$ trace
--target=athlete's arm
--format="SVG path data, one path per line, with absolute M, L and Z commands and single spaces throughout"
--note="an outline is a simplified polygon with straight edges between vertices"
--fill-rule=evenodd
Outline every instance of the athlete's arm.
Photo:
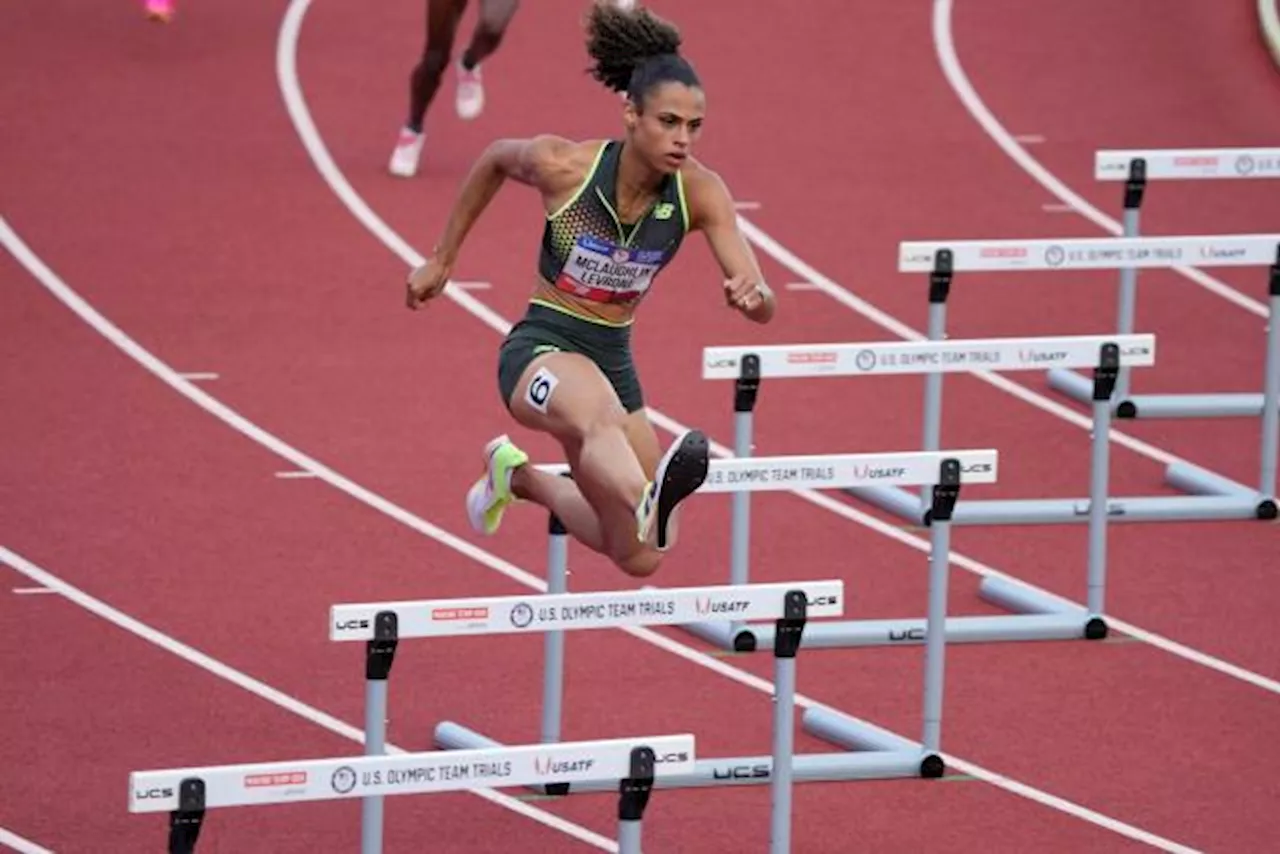
M 772 318 L 776 308 L 774 294 L 765 281 L 754 253 L 739 229 L 736 211 L 728 188 L 718 174 L 704 168 L 693 170 L 686 182 L 691 230 L 701 230 L 725 276 L 726 300 L 746 317 L 758 323 L 768 323 Z
M 526 139 L 500 139 L 490 144 L 472 167 L 455 202 L 434 253 L 441 263 L 451 267 L 467 234 L 507 178 L 540 190 L 544 196 L 553 196 L 576 184 L 581 172 L 575 169 L 577 144 L 558 136 L 542 135 Z

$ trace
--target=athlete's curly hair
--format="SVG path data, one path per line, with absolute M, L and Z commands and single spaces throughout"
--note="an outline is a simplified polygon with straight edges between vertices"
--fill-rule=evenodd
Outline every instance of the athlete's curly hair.
M 672 81 L 692 86 L 701 85 L 692 67 L 678 52 L 683 42 L 679 30 L 671 23 L 640 6 L 624 9 L 615 4 L 614 0 L 596 0 L 586 17 L 586 50 L 595 63 L 587 72 L 611 90 L 627 93 L 630 100 L 639 107 L 648 91 L 657 84 Z

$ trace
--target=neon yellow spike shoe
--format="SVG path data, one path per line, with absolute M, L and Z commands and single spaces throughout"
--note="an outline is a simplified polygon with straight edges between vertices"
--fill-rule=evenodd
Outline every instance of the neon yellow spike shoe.
M 484 455 L 486 475 L 474 483 L 468 492 L 466 502 L 467 515 L 472 526 L 478 533 L 491 535 L 498 529 L 505 509 L 516 500 L 511 490 L 511 478 L 514 470 L 528 462 L 528 456 L 510 441 L 508 436 L 504 434 L 490 441 L 484 449 Z

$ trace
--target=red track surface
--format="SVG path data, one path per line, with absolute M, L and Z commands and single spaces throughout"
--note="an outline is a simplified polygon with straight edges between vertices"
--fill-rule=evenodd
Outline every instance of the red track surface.
M 404 263 L 359 224 L 319 177 L 292 127 L 275 79 L 275 44 L 286 2 L 191 4 L 172 28 L 146 27 L 131 5 L 52 1 L 3 7 L 5 219 L 70 288 L 175 370 L 217 372 L 202 388 L 245 418 L 413 515 L 472 541 L 460 505 L 483 440 L 508 427 L 493 384 L 497 333 L 447 302 L 416 316 L 399 307 Z M 328 643 L 318 621 L 335 601 L 518 593 L 527 588 L 318 479 L 276 479 L 290 464 L 183 398 L 83 323 L 8 255 L 0 263 L 0 390 L 5 402 L 0 544 L 129 616 L 356 728 L 363 718 L 360 650 Z M 981 132 L 938 70 L 926 4 L 812 2 L 800 18 L 773 0 L 744 17 L 740 3 L 660 3 L 680 23 L 712 98 L 703 155 L 756 210 L 748 218 L 826 276 L 918 329 L 924 327 L 924 283 L 893 271 L 898 239 L 1101 233 L 1080 216 L 1041 212 L 1052 199 Z M 949 648 L 944 749 L 984 768 L 1197 850 L 1251 850 L 1275 836 L 1277 694 L 1146 643 L 1118 641 Z M 165 822 L 125 812 L 125 780 L 132 769 L 337 755 L 360 747 L 59 598 L 9 593 L 33 582 L 1 567 L 0 826 L 59 851 L 162 850 Z M 1010 132 L 1044 135 L 1033 156 L 1112 217 L 1119 191 L 1091 182 L 1092 151 L 1100 147 L 1272 144 L 1280 137 L 1280 79 L 1259 45 L 1245 4 L 1031 4 L 959 2 L 953 32 L 970 81 Z M 551 131 L 586 137 L 616 132 L 616 101 L 583 76 L 576 1 L 523 9 L 487 76 L 490 111 L 471 126 L 453 120 L 448 83 L 432 112 L 425 174 L 406 184 L 382 172 L 421 25 L 421 4 L 316 0 L 303 28 L 298 69 L 311 112 L 336 163 L 373 210 L 420 251 L 428 248 L 470 160 L 491 137 Z M 1275 680 L 1280 653 L 1274 524 L 1112 526 L 1108 612 L 1131 623 Z M 1113 831 L 985 782 L 799 785 L 794 819 L 796 851 L 905 850 L 937 842 L 959 851 L 1114 851 L 1140 846 Z M 769 695 L 619 632 L 570 636 L 566 738 L 692 730 L 703 756 L 768 753 Z M 699 349 L 713 343 L 887 339 L 893 335 L 819 293 L 783 289 L 797 274 L 762 256 L 783 304 L 776 324 L 754 329 L 723 310 L 710 257 L 695 240 L 646 307 L 635 345 L 651 406 L 730 444 L 729 389 L 698 380 Z M 506 741 L 536 739 L 541 641 L 498 638 L 402 649 L 392 679 L 391 741 L 423 750 L 437 720 L 456 719 Z M 856 617 L 921 615 L 925 600 L 924 553 L 789 494 L 755 500 L 754 578 L 845 577 Z M 1139 326 L 1160 336 L 1159 366 L 1138 376 L 1140 390 L 1257 387 L 1261 320 L 1171 273 L 1142 275 Z M 758 419 L 759 454 L 912 448 L 919 434 L 919 381 L 889 380 L 842 385 L 791 382 L 765 387 Z M 945 445 L 999 447 L 1003 479 L 988 495 L 1085 494 L 1088 450 L 1081 430 L 972 378 L 947 379 Z M 1094 333 L 1112 324 L 1113 276 L 964 277 L 951 304 L 952 335 Z M 801 692 L 918 739 L 921 648 L 812 653 L 800 659 Z M 591 851 L 587 845 L 473 795 L 389 800 L 388 852 L 436 835 L 438 851 Z M 658 793 L 645 822 L 650 851 L 744 852 L 766 846 L 768 788 Z M 199 851 L 343 851 L 356 846 L 359 808 L 355 802 L 213 812 Z M 537 223 L 535 198 L 512 187 L 474 231 L 458 277 L 493 283 L 476 295 L 509 321 L 519 316 L 529 286 Z M 1084 528 L 958 530 L 956 551 L 1075 600 L 1083 599 Z M 1280 196 L 1260 182 L 1153 187 L 1143 225 L 1149 233 L 1275 229 Z M 1256 425 L 1226 421 L 1123 424 L 1126 433 L 1240 479 L 1255 478 Z M 675 585 L 724 581 L 729 501 L 710 497 L 689 505 L 685 539 L 658 582 Z M 545 518 L 530 510 L 481 547 L 537 576 L 543 561 Z M 1165 493 L 1157 462 L 1115 447 L 1115 493 Z M 532 805 L 611 836 L 612 797 Z M 624 586 L 625 580 L 579 548 L 572 553 L 575 589 Z M 974 574 L 954 569 L 952 612 L 981 613 Z M 1216 276 L 1259 300 L 1262 272 Z M 770 658 L 732 658 L 735 670 L 770 678 Z M 798 749 L 831 749 L 802 734 Z M 1041 377 L 1012 377 L 1044 393 Z

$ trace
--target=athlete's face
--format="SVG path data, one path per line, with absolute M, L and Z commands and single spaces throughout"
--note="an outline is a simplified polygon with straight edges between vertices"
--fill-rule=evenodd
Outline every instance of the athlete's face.
M 702 89 L 675 82 L 668 82 L 651 89 L 645 98 L 642 111 L 637 112 L 634 104 L 628 102 L 624 117 L 631 140 L 636 149 L 655 170 L 666 173 L 676 173 L 691 154 L 693 145 L 700 133 L 705 114 L 705 97 Z

